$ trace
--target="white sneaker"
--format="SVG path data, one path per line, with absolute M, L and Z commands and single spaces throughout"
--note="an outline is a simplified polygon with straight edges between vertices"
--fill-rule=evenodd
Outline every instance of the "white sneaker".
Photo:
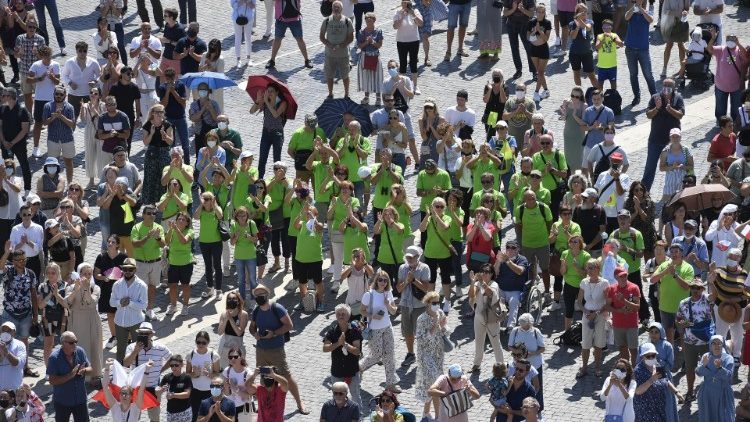
M 67 56 L 67 52 L 65 48 L 61 48 L 60 51 L 60 55 L 63 56 Z
M 223 292 L 222 291 L 218 291 L 217 296 L 216 294 L 217 300 L 221 300 L 223 296 Z
M 341 283 L 339 280 L 337 280 L 333 282 L 330 290 L 333 293 L 338 293 Z
M 242 61 L 240 57 L 237 57 L 236 60 L 236 67 L 241 67 L 242 65 Z
M 34 147 L 33 150 L 32 155 L 36 158 L 40 158 L 42 157 L 42 153 L 40 151 L 38 147 Z
M 167 309 L 166 312 L 167 315 L 171 315 L 175 314 L 177 310 L 175 305 L 173 305 L 169 304 Z
M 110 338 L 105 345 L 105 349 L 108 350 L 110 350 L 116 346 L 117 342 L 115 337 L 114 336 L 110 337 Z
M 153 310 L 154 309 L 147 309 L 146 312 L 146 317 L 147 317 L 152 320 L 156 319 L 155 318 L 155 314 Z
M 202 292 L 201 295 L 202 298 L 208 298 L 213 296 L 214 294 L 214 288 L 208 288 L 208 290 Z
M 553 301 L 553 302 L 549 309 L 551 311 L 556 311 L 562 308 L 562 307 L 560 303 L 561 302 L 557 302 Z
M 449 312 L 451 308 L 450 301 L 447 299 L 445 299 L 443 303 L 443 307 L 442 308 L 443 312 L 447 315 Z
M 455 291 L 456 296 L 460 297 L 463 296 L 463 292 L 461 286 L 457 285 L 456 284 Z
M 543 99 L 549 98 L 550 97 L 550 93 L 549 90 L 542 90 L 540 94 L 540 98 Z
M 421 92 L 419 88 L 417 88 L 419 87 L 415 88 L 414 93 L 416 95 L 421 95 Z
M 533 98 L 535 102 L 537 102 L 541 101 L 541 96 L 539 92 L 534 92 Z
M 290 291 L 294 291 L 298 288 L 299 284 L 299 281 L 294 279 L 293 279 L 285 286 L 285 290 Z
M 168 283 L 166 281 L 162 280 L 159 286 L 160 289 L 167 289 L 168 287 Z

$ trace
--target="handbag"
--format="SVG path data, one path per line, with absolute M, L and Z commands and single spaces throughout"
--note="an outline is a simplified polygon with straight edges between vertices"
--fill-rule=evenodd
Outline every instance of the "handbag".
M 220 237 L 222 241 L 228 241 L 231 237 L 229 229 L 228 224 L 225 220 L 220 220 L 217 225 L 217 229 Z
M 237 17 L 235 20 L 235 23 L 240 26 L 244 26 L 248 24 L 249 20 L 247 16 L 247 9 L 248 7 L 246 2 L 245 5 L 245 12 Z
M 378 63 L 378 56 L 374 55 L 365 55 L 363 61 L 363 69 L 366 70 L 372 71 L 376 71 Z
M 557 251 L 553 251 L 550 255 L 548 270 L 549 274 L 555 277 L 562 277 L 561 268 L 561 258 Z
M 471 252 L 470 256 L 470 260 L 475 261 L 482 263 L 486 263 L 490 261 L 491 257 L 490 255 L 480 252 Z
M 605 415 L 604 422 L 623 422 L 623 418 L 624 412 L 627 404 L 627 400 L 625 404 L 623 404 L 622 410 L 620 415 L 613 415 L 611 414 Z
M 464 413 L 474 406 L 467 389 L 454 390 L 454 389 L 449 380 L 447 381 L 451 391 L 450 393 L 440 399 L 447 413 L 448 417 L 452 417 Z

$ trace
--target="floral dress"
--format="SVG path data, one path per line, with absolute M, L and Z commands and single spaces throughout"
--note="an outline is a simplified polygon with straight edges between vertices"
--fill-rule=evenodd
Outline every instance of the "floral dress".
M 443 330 L 432 331 L 444 315 L 442 311 L 438 311 L 438 316 L 436 320 L 425 312 L 418 317 L 415 334 L 417 350 L 416 349 L 417 368 L 415 390 L 415 397 L 418 402 L 423 403 L 429 400 L 428 390 L 435 380 L 444 373 L 443 367 L 444 359 L 444 355 L 442 339 Z
M 634 406 L 635 414 L 638 416 L 639 422 L 659 422 L 666 421 L 666 397 L 668 393 L 668 381 L 663 378 L 657 381 L 647 390 L 643 394 L 634 396 Z M 652 374 L 650 369 L 641 361 L 636 367 L 634 371 L 634 376 L 638 386 L 648 381 Z

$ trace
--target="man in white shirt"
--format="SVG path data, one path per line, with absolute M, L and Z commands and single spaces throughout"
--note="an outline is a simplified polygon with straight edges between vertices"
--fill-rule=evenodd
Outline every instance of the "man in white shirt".
M 34 157 L 38 158 L 42 156 L 38 148 L 43 122 L 43 110 L 45 104 L 54 100 L 54 94 L 55 88 L 60 82 L 61 69 L 59 64 L 51 60 L 51 49 L 47 46 L 41 46 L 37 50 L 40 59 L 31 65 L 26 76 L 26 83 L 35 86 L 34 98 L 33 115 L 34 122 L 33 129 L 33 136 L 34 148 L 32 153 Z
M 23 204 L 20 209 L 21 223 L 16 225 L 11 229 L 10 240 L 12 250 L 20 250 L 25 253 L 26 261 L 26 267 L 33 271 L 37 275 L 41 273 L 41 259 L 40 254 L 43 250 L 44 232 L 42 226 L 32 221 L 33 215 L 30 204 Z
M 110 297 L 110 306 L 117 308 L 115 315 L 115 335 L 117 343 L 117 350 L 116 357 L 122 364 L 124 360 L 129 335 L 132 339 L 137 337 L 137 329 L 145 319 L 144 312 L 148 303 L 147 292 L 147 285 L 135 275 L 136 267 L 136 261 L 132 258 L 126 258 L 121 268 L 124 277 L 115 282 L 112 288 L 112 293 Z
M 468 100 L 468 92 L 462 88 L 456 95 L 456 105 L 447 108 L 444 114 L 445 121 L 453 126 L 455 135 L 462 139 L 471 138 L 476 119 L 476 115 L 475 111 L 467 106 L 466 104 Z
M 126 356 L 123 365 L 134 368 L 150 360 L 154 363 L 150 368 L 146 368 L 145 377 L 147 377 L 146 386 L 146 390 L 157 396 L 155 390 L 159 383 L 160 374 L 165 370 L 169 368 L 170 360 L 172 353 L 166 346 L 158 342 L 153 342 L 153 337 L 155 332 L 151 323 L 143 321 L 139 326 L 136 337 L 134 342 L 129 344 L 126 350 Z M 148 409 L 149 418 L 151 422 L 159 422 L 160 407 L 156 406 Z
M 695 0 L 693 3 L 693 11 L 695 15 L 699 17 L 699 23 L 712 23 L 718 26 L 719 30 L 715 45 L 720 45 L 724 37 L 723 33 L 722 16 L 724 9 L 724 0 Z
M 140 104 L 141 116 L 141 121 L 145 122 L 148 117 L 148 113 L 151 107 L 157 102 L 158 98 L 156 94 L 156 78 L 162 52 L 162 44 L 159 38 L 155 36 L 151 36 L 151 24 L 148 22 L 143 22 L 140 26 L 142 36 L 134 37 L 131 43 L 130 57 L 137 59 L 133 68 L 134 80 L 141 93 Z
M 617 219 L 618 212 L 624 208 L 624 204 L 631 182 L 630 177 L 621 170 L 623 159 L 623 154 L 616 152 L 610 155 L 610 166 L 609 170 L 600 174 L 594 186 L 599 193 L 599 198 L 598 203 L 604 209 L 607 219 L 607 232 L 610 233 L 619 227 Z
M 80 116 L 81 102 L 88 102 L 91 84 L 96 84 L 101 74 L 101 68 L 98 62 L 92 58 L 87 56 L 88 46 L 86 42 L 81 41 L 75 44 L 76 53 L 75 57 L 68 59 L 63 67 L 61 79 L 63 84 L 68 85 L 68 101 L 73 105 L 76 119 Z
M 14 390 L 22 385 L 24 373 L 24 369 L 27 359 L 26 347 L 23 342 L 15 338 L 16 332 L 16 327 L 11 321 L 5 321 L 0 328 L 0 390 Z
M 623 156 L 621 172 L 626 173 L 629 167 L 629 162 L 626 152 L 618 145 L 614 142 L 615 134 L 615 129 L 613 125 L 604 130 L 604 141 L 592 147 L 587 157 L 589 174 L 594 175 L 594 179 L 601 173 L 609 167 L 609 156 L 615 153 L 619 153 Z M 600 165 L 599 162 L 606 156 L 607 162 Z M 599 165 L 599 170 L 596 170 Z

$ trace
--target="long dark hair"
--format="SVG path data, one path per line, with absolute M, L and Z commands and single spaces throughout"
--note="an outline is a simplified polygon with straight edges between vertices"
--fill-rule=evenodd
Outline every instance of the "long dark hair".
M 633 369 L 631 364 L 629 360 L 621 358 L 622 359 L 617 360 L 615 364 L 615 368 L 616 368 L 618 364 L 623 364 L 625 366 L 626 370 L 626 375 L 624 379 L 623 378 L 623 383 L 626 389 L 627 389 L 632 379 L 633 373 Z
M 216 60 L 220 57 L 222 50 L 222 45 L 221 40 L 215 38 L 210 40 L 208 44 L 207 58 L 212 61 Z
M 240 348 L 236 347 L 232 347 L 234 348 L 230 348 L 228 352 L 228 356 L 232 354 L 233 352 L 238 354 L 240 357 L 240 362 L 243 366 L 247 367 L 247 362 Z

